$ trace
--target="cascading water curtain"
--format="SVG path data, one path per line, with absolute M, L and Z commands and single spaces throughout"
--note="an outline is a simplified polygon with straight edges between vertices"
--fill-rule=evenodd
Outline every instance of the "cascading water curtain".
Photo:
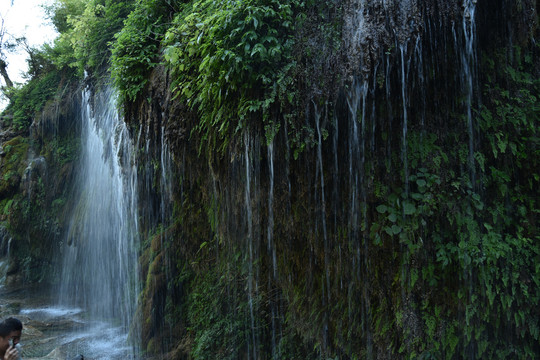
M 82 311 L 86 311 L 89 319 L 119 326 L 126 339 L 129 329 L 133 326 L 138 290 L 138 258 L 137 253 L 138 239 L 136 177 L 136 170 L 133 147 L 126 125 L 119 117 L 114 92 L 108 89 L 96 93 L 92 107 L 90 93 L 84 90 L 81 115 L 82 127 L 82 146 L 78 174 L 75 205 L 65 246 L 60 295 L 61 304 L 81 307 Z M 134 352 L 130 351 L 129 357 L 134 357 Z M 136 344 L 136 339 L 130 339 Z

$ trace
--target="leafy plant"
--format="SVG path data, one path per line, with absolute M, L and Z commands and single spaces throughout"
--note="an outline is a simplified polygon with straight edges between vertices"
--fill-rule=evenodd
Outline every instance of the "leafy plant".
M 103 0 L 92 0 L 87 2 L 80 0 L 58 0 L 55 7 L 50 10 L 53 14 L 53 21 L 61 33 L 60 38 L 56 43 L 63 48 L 69 43 L 73 51 L 73 65 L 77 67 L 81 75 L 86 70 L 97 76 L 107 68 L 110 55 L 109 43 L 117 32 L 122 28 L 124 19 L 128 16 L 133 6 L 134 0 L 123 1 Z
M 160 43 L 172 17 L 177 10 L 176 1 L 150 0 L 138 0 L 133 11 L 128 16 L 121 31 L 114 35 L 114 40 L 110 43 L 112 48 L 111 65 L 111 72 L 113 81 L 121 96 L 121 100 L 134 101 L 148 80 L 149 71 L 160 62 L 159 53 Z
M 62 75 L 57 71 L 50 71 L 45 73 L 41 76 L 32 78 L 28 83 L 20 87 L 11 89 L 10 103 L 4 111 L 4 114 L 12 114 L 12 122 L 5 124 L 13 127 L 16 132 L 27 132 L 35 116 L 43 109 L 46 102 L 50 100 L 56 92 Z
M 197 127 L 205 140 L 223 152 L 230 140 L 230 136 L 246 126 L 250 126 L 249 120 L 269 122 L 271 105 L 275 104 L 278 93 L 285 93 L 288 82 L 288 74 L 294 65 L 291 52 L 293 42 L 292 33 L 295 21 L 295 9 L 300 3 L 293 1 L 277 1 L 263 2 L 256 0 L 246 0 L 231 2 L 217 2 L 206 0 L 199 0 L 185 7 L 175 18 L 164 39 L 165 48 L 164 55 L 166 61 L 172 69 L 175 77 L 174 90 L 180 98 L 200 114 L 200 121 Z

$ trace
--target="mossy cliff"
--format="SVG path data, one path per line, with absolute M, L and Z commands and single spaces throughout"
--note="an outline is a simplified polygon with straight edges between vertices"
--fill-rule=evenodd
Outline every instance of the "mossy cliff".
M 10 104 L 3 112 L 1 120 L 0 199 L 0 220 L 4 231 L 1 241 L 0 253 L 4 256 L 9 252 L 9 267 L 7 271 L 6 284 L 17 285 L 36 282 L 53 283 L 58 280 L 56 275 L 59 245 L 63 240 L 63 232 L 69 217 L 69 195 L 71 191 L 73 175 L 73 165 L 77 158 L 79 141 L 77 119 L 79 108 L 78 81 L 74 79 L 72 70 L 47 69 L 37 74 L 23 87 L 10 90 Z
M 96 83 L 110 75 L 120 95 L 121 110 L 137 144 L 141 282 L 138 309 L 143 354 L 174 359 L 261 359 L 532 358 L 540 352 L 540 240 L 538 236 L 538 168 L 539 79 L 538 15 L 535 1 L 355 1 L 237 1 L 233 2 L 144 0 L 118 2 L 62 0 L 57 2 L 55 20 L 61 32 L 54 49 L 72 49 L 57 60 L 56 66 L 70 64 L 88 72 L 87 80 Z M 25 139 L 13 139 L 12 152 L 24 150 Z M 17 181 L 6 182 L 3 191 L 14 191 Z M 23 169 L 5 161 L 6 168 Z
M 485 2 L 452 5 L 429 2 L 318 3 L 317 8 L 289 2 L 251 3 L 231 7 L 200 2 L 180 7 L 161 43 L 166 65 L 149 68 L 144 87 L 126 106 L 126 121 L 143 129 L 144 139 L 152 144 L 145 163 L 153 159 L 153 168 L 144 167 L 146 181 L 140 188 L 153 205 L 142 210 L 149 245 L 141 257 L 146 284 L 141 299 L 144 343 L 149 353 L 165 352 L 172 358 L 276 358 L 378 358 L 529 358 L 539 351 L 538 203 L 538 76 L 537 17 L 533 3 Z M 287 19 L 294 19 L 295 27 L 287 28 Z M 286 18 L 276 25 L 272 16 Z M 465 13 L 473 10 L 474 23 Z

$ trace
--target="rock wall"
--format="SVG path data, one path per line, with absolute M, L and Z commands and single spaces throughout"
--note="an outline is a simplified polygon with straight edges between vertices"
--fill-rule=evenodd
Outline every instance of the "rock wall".
M 35 115 L 30 127 L 25 131 L 15 129 L 9 107 L 2 123 L 0 171 L 2 175 L 0 182 L 0 201 L 2 209 L 0 220 L 7 232 L 2 243 L 1 253 L 7 256 L 6 260 L 9 264 L 5 285 L 18 285 L 37 282 L 54 283 L 58 281 L 58 255 L 71 208 L 70 199 L 74 174 L 74 163 L 77 158 L 79 135 L 78 115 L 80 99 L 79 85 L 77 81 L 68 80 L 66 75 L 58 88 L 58 95 L 55 99 L 47 101 L 41 113 Z
M 302 93 L 292 128 L 278 110 L 274 115 L 280 131 L 269 143 L 261 126 L 254 125 L 238 131 L 224 154 L 203 141 L 196 130 L 197 113 L 174 99 L 169 89 L 173 76 L 159 66 L 152 74 L 144 95 L 126 109 L 127 121 L 140 131 L 142 194 L 147 200 L 142 211 L 148 245 L 141 258 L 145 283 L 140 309 L 143 320 L 143 342 L 150 353 L 166 352 L 169 358 L 207 358 L 219 353 L 221 358 L 317 358 L 321 357 L 395 359 L 429 355 L 437 358 L 482 357 L 513 345 L 525 349 L 515 356 L 525 357 L 538 350 L 535 331 L 519 330 L 538 326 L 536 319 L 523 327 L 511 321 L 496 325 L 501 311 L 517 311 L 492 298 L 491 287 L 504 281 L 485 272 L 486 266 L 512 272 L 510 268 L 487 255 L 491 236 L 509 231 L 516 237 L 524 235 L 510 224 L 522 221 L 511 216 L 511 206 L 500 221 L 490 216 L 501 203 L 489 197 L 503 197 L 489 167 L 500 168 L 500 159 L 490 149 L 492 126 L 482 121 L 497 105 L 479 100 L 489 87 L 494 95 L 506 75 L 487 63 L 491 57 L 512 67 L 517 64 L 499 55 L 517 46 L 531 55 L 538 53 L 531 39 L 536 36 L 537 16 L 534 2 L 515 4 L 506 1 L 454 4 L 437 1 L 353 1 L 340 3 L 338 10 L 327 8 L 326 22 L 342 21 L 338 48 L 320 32 L 324 25 L 308 21 L 300 31 L 297 53 L 302 62 L 295 82 Z M 467 28 L 472 20 L 463 12 L 475 9 L 474 64 L 466 59 Z M 508 181 L 518 188 L 519 178 L 534 170 L 524 166 Z M 531 283 L 536 276 L 527 259 L 522 280 Z M 534 298 L 523 295 L 522 305 L 534 314 Z M 303 151 L 297 152 L 291 145 L 300 132 L 303 136 Z M 471 132 L 465 117 L 471 106 L 475 112 Z M 529 60 L 525 72 L 536 73 L 539 65 Z M 525 221 L 525 233 L 534 232 L 536 221 Z M 464 84 L 471 75 L 475 93 L 468 93 Z M 321 52 L 308 57 L 307 53 L 317 48 Z M 471 65 L 475 74 L 464 74 Z M 505 83 L 509 90 L 520 85 Z

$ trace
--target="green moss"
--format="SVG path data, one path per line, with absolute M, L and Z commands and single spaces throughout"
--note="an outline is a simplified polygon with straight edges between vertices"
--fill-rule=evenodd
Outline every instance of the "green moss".
M 56 92 L 60 79 L 60 73 L 55 71 L 45 73 L 42 77 L 32 78 L 28 83 L 17 89 L 12 89 L 10 96 L 10 103 L 3 113 L 6 114 L 13 114 L 12 122 L 4 124 L 13 127 L 15 131 L 22 132 L 28 131 L 33 119 L 43 109 L 46 103 Z
M 67 164 L 73 163 L 77 160 L 80 153 L 81 143 L 81 139 L 74 136 L 67 135 L 57 136 L 44 144 L 42 152 L 46 157 L 49 163 L 59 169 L 63 167 Z
M 193 279 L 189 293 L 189 303 L 188 318 L 190 331 L 189 335 L 194 340 L 190 355 L 195 359 L 205 359 L 212 358 L 218 353 L 220 359 L 237 359 L 248 350 L 246 342 L 249 337 L 249 330 L 246 325 L 250 323 L 249 317 L 248 298 L 239 296 L 243 291 L 242 279 L 241 274 L 237 274 L 235 269 L 242 268 L 233 264 L 227 269 L 216 269 L 201 273 Z M 259 299 L 253 299 L 255 308 Z
M 20 136 L 18 136 L 2 144 L 5 155 L 2 160 L 1 166 L 2 176 L 0 179 L 0 194 L 7 196 L 13 195 L 13 192 L 17 190 L 27 164 L 27 154 L 29 147 L 28 140 Z

